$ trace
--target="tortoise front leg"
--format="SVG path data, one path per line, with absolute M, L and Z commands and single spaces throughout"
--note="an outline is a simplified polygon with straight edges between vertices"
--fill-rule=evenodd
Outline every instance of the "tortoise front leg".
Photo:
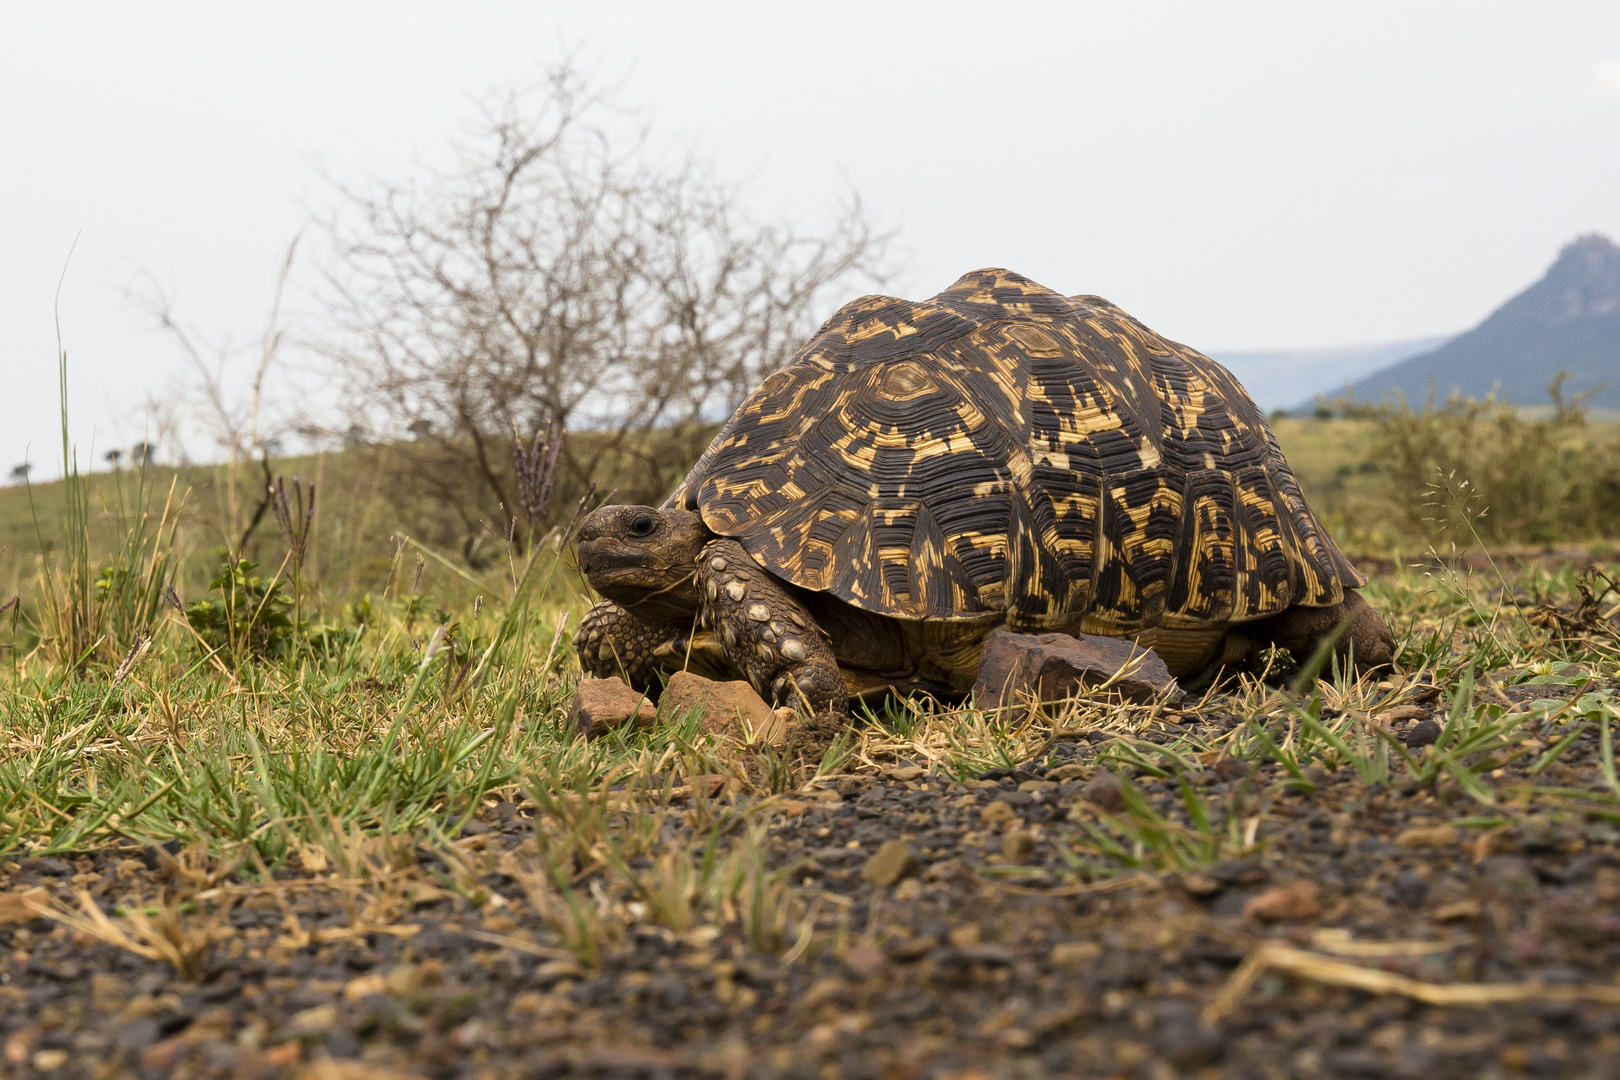
M 662 686 L 660 676 L 684 669 L 719 679 L 735 677 L 725 666 L 725 658 L 710 634 L 694 634 L 689 624 L 646 620 L 609 601 L 602 601 L 591 608 L 582 619 L 573 642 L 585 675 L 598 678 L 621 676 L 633 689 L 656 696 Z
M 764 697 L 779 706 L 807 706 L 812 713 L 847 716 L 847 689 L 832 654 L 807 610 L 776 581 L 760 568 L 737 541 L 721 538 L 705 545 L 698 560 L 697 571 L 707 625 L 718 627 L 728 661 L 746 674 L 750 683 Z

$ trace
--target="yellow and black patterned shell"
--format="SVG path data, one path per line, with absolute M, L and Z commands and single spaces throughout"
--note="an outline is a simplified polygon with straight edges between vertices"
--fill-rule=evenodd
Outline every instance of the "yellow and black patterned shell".
M 714 533 L 737 539 L 762 566 L 799 587 L 829 593 L 865 610 L 906 619 L 980 619 L 999 612 L 1012 626 L 1127 633 L 1152 627 L 1198 629 L 1257 619 L 1295 604 L 1329 606 L 1365 582 L 1321 528 L 1255 405 L 1225 368 L 1190 348 L 1165 340 L 1101 297 L 1064 297 L 1010 271 L 991 269 L 971 273 L 925 303 L 869 295 L 842 307 L 796 355 L 745 401 L 666 504 L 697 510 Z

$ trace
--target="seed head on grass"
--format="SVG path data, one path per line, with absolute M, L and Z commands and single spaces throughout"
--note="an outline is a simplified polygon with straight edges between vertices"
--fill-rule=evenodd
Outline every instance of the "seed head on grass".
M 553 423 L 543 432 L 537 430 L 526 447 L 514 431 L 512 452 L 518 490 L 520 509 L 529 528 L 533 530 L 539 528 L 547 510 L 564 441 L 561 430 Z
M 291 498 L 284 477 L 278 477 L 268 493 L 273 514 L 287 544 L 295 577 L 301 572 L 305 560 L 316 508 L 316 492 L 313 482 L 306 489 L 298 477 L 293 478 Z

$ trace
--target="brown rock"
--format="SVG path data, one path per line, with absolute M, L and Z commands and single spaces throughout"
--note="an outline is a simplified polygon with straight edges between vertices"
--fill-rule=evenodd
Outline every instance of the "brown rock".
M 372 994 L 385 994 L 387 990 L 387 981 L 381 972 L 374 972 L 351 979 L 345 984 L 342 996 L 345 1001 L 355 1001 Z
M 1063 942 L 1053 946 L 1050 955 L 1050 961 L 1054 966 L 1068 968 L 1083 968 L 1091 965 L 1100 957 L 1102 950 L 1100 945 L 1092 940 L 1078 942 Z
M 882 845 L 863 867 L 861 873 L 863 878 L 871 884 L 880 888 L 886 888 L 915 873 L 918 868 L 918 861 L 904 840 L 890 840 Z
M 569 719 L 575 728 L 593 739 L 628 723 L 634 731 L 650 726 L 656 721 L 656 711 L 646 695 L 631 689 L 618 677 L 604 679 L 586 678 L 580 681 Z
M 1195 897 L 1206 898 L 1212 896 L 1221 891 L 1222 887 L 1221 883 L 1210 875 L 1198 873 L 1183 874 L 1179 882 L 1184 891 Z
M 1124 806 L 1123 786 L 1118 778 L 1111 772 L 1100 769 L 1082 789 L 1081 796 L 1087 801 L 1108 812 L 1116 812 Z
M 787 736 L 787 718 L 780 717 L 746 681 L 717 682 L 689 672 L 677 672 L 671 676 L 660 698 L 659 713 L 666 722 L 696 710 L 702 710 L 702 726 L 705 731 L 741 740 L 765 742 L 780 746 Z
M 1003 835 L 1001 846 L 1001 854 L 1007 862 L 1013 865 L 1024 865 L 1032 854 L 1035 844 L 1035 837 L 1031 831 L 1023 829 L 1012 829 Z
M 303 1044 L 297 1041 L 293 1041 L 270 1048 L 264 1052 L 263 1059 L 267 1066 L 273 1070 L 283 1068 L 297 1063 L 302 1058 Z
M 1309 881 L 1269 888 L 1250 899 L 1244 909 L 1244 915 L 1249 918 L 1269 922 L 1309 920 L 1319 915 L 1321 910 L 1316 898 L 1316 887 Z
M 316 1039 L 323 1038 L 335 1028 L 338 1020 L 337 1008 L 331 1004 L 324 1004 L 302 1010 L 292 1015 L 282 1026 L 281 1036 L 284 1040 L 297 1039 Z
M 1159 655 L 1126 639 L 1056 633 L 1029 635 L 998 629 L 987 639 L 981 653 L 978 679 L 974 688 L 974 700 L 979 708 L 1006 708 L 1032 699 L 1043 702 L 1056 701 L 1112 681 L 1105 691 L 1135 702 L 1178 701 L 1183 695 Z
M 49 896 L 44 888 L 36 886 L 27 889 L 10 892 L 0 893 L 0 926 L 4 926 L 25 923 L 39 917 L 39 913 L 33 905 L 49 905 Z
M 1061 783 L 1082 778 L 1090 771 L 1092 767 L 1078 763 L 1069 763 L 1050 770 L 1046 774 L 1048 779 Z
M 1402 704 L 1391 707 L 1376 714 L 1374 718 L 1377 722 L 1388 724 L 1413 720 L 1419 720 L 1426 719 L 1429 715 L 1429 710 L 1421 706 L 1412 704 Z
M 1002 826 L 1016 820 L 1018 816 L 1012 806 L 1005 802 L 997 800 L 986 805 L 980 812 L 981 821 L 992 828 Z
M 1438 739 L 1442 731 L 1442 726 L 1432 719 L 1426 719 L 1421 721 L 1400 736 L 1406 746 L 1413 749 L 1417 749 L 1434 744 Z
M 843 953 L 842 962 L 849 971 L 857 976 L 868 977 L 876 974 L 886 966 L 888 959 L 884 952 L 873 945 L 865 942 L 858 942 Z
M 185 1045 L 179 1037 L 172 1037 L 145 1047 L 139 1052 L 138 1060 L 143 1071 L 160 1074 L 165 1074 L 172 1069 L 177 1057 Z

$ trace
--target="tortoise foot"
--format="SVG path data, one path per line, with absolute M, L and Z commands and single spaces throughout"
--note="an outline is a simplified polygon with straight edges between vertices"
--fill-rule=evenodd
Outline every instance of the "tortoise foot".
M 1356 592 L 1347 589 L 1341 604 L 1328 607 L 1292 607 L 1271 618 L 1243 627 L 1258 642 L 1270 642 L 1290 652 L 1302 662 L 1310 657 L 1321 643 L 1344 629 L 1334 653 L 1342 660 L 1350 661 L 1357 673 L 1368 674 L 1388 670 L 1394 666 L 1395 645 L 1392 633 L 1380 615 Z

